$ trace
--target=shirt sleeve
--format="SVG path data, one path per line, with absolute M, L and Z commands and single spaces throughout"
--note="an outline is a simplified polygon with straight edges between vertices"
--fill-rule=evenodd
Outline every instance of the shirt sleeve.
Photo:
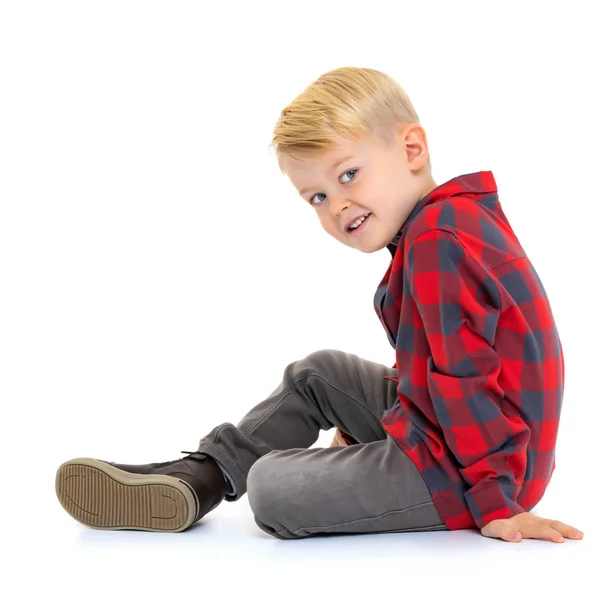
M 500 293 L 489 271 L 476 256 L 468 252 L 453 231 L 434 229 L 417 235 L 408 252 L 405 266 L 409 284 L 429 346 L 427 385 L 441 433 L 458 464 L 460 472 L 470 489 L 465 494 L 465 500 L 479 529 L 494 519 L 507 518 L 525 511 L 515 502 L 522 485 L 526 467 L 526 453 L 530 430 L 515 409 L 503 412 L 504 393 L 498 382 L 501 368 L 501 360 L 494 346 L 502 306 Z M 416 327 L 421 326 L 415 314 Z

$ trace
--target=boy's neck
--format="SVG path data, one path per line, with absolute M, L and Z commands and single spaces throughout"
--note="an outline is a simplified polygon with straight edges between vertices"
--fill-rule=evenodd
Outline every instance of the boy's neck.
M 431 175 L 429 175 L 422 184 L 421 188 L 421 192 L 417 201 L 415 204 L 420 200 L 429 194 L 433 190 L 438 187 L 438 184 L 436 183 Z

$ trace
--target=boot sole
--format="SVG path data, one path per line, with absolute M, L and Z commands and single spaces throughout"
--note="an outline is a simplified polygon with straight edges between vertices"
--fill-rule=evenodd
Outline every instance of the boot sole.
M 76 520 L 92 528 L 107 530 L 119 530 L 128 529 L 158 532 L 181 532 L 193 523 L 196 512 L 195 495 L 187 485 L 177 478 L 165 475 L 147 475 L 126 472 L 101 461 L 90 458 L 78 458 L 67 461 L 60 466 L 56 475 L 56 493 L 63 508 Z

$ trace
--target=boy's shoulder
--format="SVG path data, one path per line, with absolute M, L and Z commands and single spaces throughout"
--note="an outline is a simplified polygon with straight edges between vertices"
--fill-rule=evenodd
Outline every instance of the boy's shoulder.
M 502 208 L 497 191 L 491 191 L 483 194 L 464 193 L 440 198 L 420 211 L 405 233 L 404 253 L 405 257 L 414 245 L 418 238 L 429 232 L 462 247 L 464 251 L 482 261 L 490 269 L 504 262 L 526 255 Z
M 479 237 L 483 236 L 486 225 L 499 226 L 503 216 L 495 213 L 495 209 L 500 207 L 497 195 L 495 199 L 485 198 L 477 198 L 460 195 L 456 195 L 438 199 L 433 203 L 424 207 L 412 222 L 405 235 L 407 243 L 412 242 L 418 237 L 427 232 L 437 230 L 444 230 L 452 233 L 459 237 L 466 235 L 475 235 Z

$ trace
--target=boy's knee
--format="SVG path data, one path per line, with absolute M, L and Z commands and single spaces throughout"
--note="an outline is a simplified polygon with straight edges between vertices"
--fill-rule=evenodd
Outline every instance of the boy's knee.
M 277 502 L 275 498 L 276 494 L 271 457 L 271 452 L 261 458 L 253 464 L 249 471 L 247 479 L 247 491 L 248 499 L 251 509 L 255 515 L 262 520 L 268 519 L 273 512 Z
M 285 475 L 277 456 L 282 451 L 272 451 L 255 462 L 249 471 L 247 479 L 247 492 L 249 504 L 258 526 L 267 533 L 281 539 L 287 539 L 294 536 L 287 535 L 282 510 L 288 503 L 291 490 L 289 488 L 289 480 Z
M 339 360 L 345 353 L 336 349 L 319 349 L 306 356 L 303 360 L 303 365 L 310 368 L 322 369 L 324 365 L 326 365 L 332 360 Z

